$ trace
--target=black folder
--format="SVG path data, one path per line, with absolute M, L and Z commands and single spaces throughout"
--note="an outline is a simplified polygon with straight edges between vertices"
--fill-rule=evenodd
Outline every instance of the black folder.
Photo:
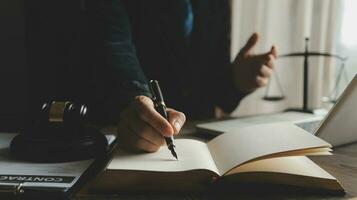
M 20 161 L 16 160 L 10 156 L 9 148 L 11 140 L 17 134 L 8 134 L 0 133 L 0 199 L 49 199 L 54 200 L 71 199 L 80 189 L 86 182 L 95 177 L 97 173 L 105 167 L 115 146 L 116 137 L 113 135 L 107 135 L 108 142 L 110 147 L 106 156 L 102 158 L 71 162 L 59 163 L 33 163 Z

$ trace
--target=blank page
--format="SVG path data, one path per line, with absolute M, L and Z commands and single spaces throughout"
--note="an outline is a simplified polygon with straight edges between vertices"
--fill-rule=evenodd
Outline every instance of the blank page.
M 336 180 L 333 176 L 328 173 L 308 158 L 304 156 L 293 156 L 289 157 L 284 157 L 265 159 L 252 162 L 245 164 L 234 169 L 230 171 L 227 175 L 231 174 L 247 172 L 272 172 L 297 175 L 313 177 Z
M 252 160 L 265 156 L 285 152 L 304 149 L 324 147 L 330 147 L 331 145 L 324 141 L 296 126 L 289 123 L 277 123 L 273 124 L 268 124 L 249 127 L 226 133 L 217 137 L 208 143 L 208 147 L 219 171 L 221 176 L 237 166 Z
M 287 157 L 280 157 L 260 160 L 247 163 L 235 168 L 225 175 L 233 175 L 231 176 L 227 176 L 227 178 L 241 181 L 266 182 L 278 184 L 282 184 L 298 186 L 303 187 L 325 189 L 329 190 L 342 191 L 344 190 L 340 184 L 335 178 L 312 161 L 308 158 L 304 156 L 291 156 Z
M 218 174 L 218 171 L 208 149 L 207 145 L 203 142 L 195 140 L 189 139 L 175 139 L 176 150 L 179 158 L 178 162 L 172 155 L 166 146 L 162 146 L 157 152 L 153 153 L 146 153 L 138 154 L 130 153 L 120 150 L 116 152 L 114 157 L 106 169 L 110 170 L 135 170 L 146 171 L 167 172 L 184 171 L 202 169 L 206 169 L 214 172 Z
M 306 120 L 321 119 L 321 117 L 317 117 L 312 114 L 303 113 L 299 112 L 284 112 L 282 113 L 267 114 L 250 117 L 245 117 L 227 120 L 219 121 L 212 122 L 199 124 L 196 126 L 198 130 L 202 131 L 202 132 L 211 134 L 216 135 L 223 133 L 232 131 L 243 128 L 257 125 L 262 124 L 278 123 L 285 122 L 289 122 L 293 123 L 296 121 Z

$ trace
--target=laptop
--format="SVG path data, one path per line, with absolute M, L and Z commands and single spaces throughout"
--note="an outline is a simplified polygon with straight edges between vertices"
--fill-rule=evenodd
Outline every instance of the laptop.
M 294 124 L 298 122 L 307 122 L 321 120 L 323 119 L 323 116 L 311 114 L 312 113 L 306 113 L 289 111 L 287 112 L 268 114 L 264 114 L 256 116 L 250 116 L 230 119 L 226 119 L 218 121 L 200 123 L 196 125 L 196 130 L 199 132 L 210 135 L 215 136 L 222 134 L 222 133 L 232 131 L 243 128 L 262 124 L 275 123 L 285 122 Z
M 331 109 L 323 120 L 314 120 L 302 121 L 296 124 L 296 125 L 330 143 L 333 147 L 339 146 L 357 141 L 357 75 L 355 75 L 353 79 L 347 87 L 339 98 L 337 102 Z

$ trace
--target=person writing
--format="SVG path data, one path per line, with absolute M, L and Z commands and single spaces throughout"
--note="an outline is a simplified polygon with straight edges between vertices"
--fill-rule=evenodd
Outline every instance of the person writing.
M 118 139 L 121 146 L 129 150 L 151 152 L 157 151 L 165 142 L 163 136 L 177 135 L 185 122 L 187 117 L 191 119 L 218 117 L 233 111 L 244 97 L 258 88 L 266 85 L 274 67 L 277 51 L 274 46 L 261 54 L 253 53 L 254 47 L 258 44 L 260 37 L 256 32 L 252 34 L 233 61 L 230 58 L 230 8 L 228 0 L 154 0 L 150 1 L 134 0 L 112 0 L 60 1 L 55 4 L 43 0 L 39 3 L 42 7 L 27 1 L 27 16 L 30 65 L 34 83 L 42 81 L 38 84 L 30 84 L 37 103 L 46 98 L 43 94 L 58 99 L 58 97 L 88 104 L 94 120 L 118 124 Z M 148 85 L 148 79 L 155 79 L 159 81 L 168 108 L 169 122 L 159 115 L 155 110 Z M 44 82 L 54 83 L 59 82 L 57 86 L 42 84 Z M 39 9 L 47 5 L 54 9 Z M 43 76 L 46 72 L 57 76 Z M 49 66 L 58 70 L 53 71 Z M 56 40 L 52 39 L 55 34 Z
M 129 49 L 137 49 L 137 53 L 132 52 L 131 58 L 137 60 L 147 77 L 153 77 L 161 82 L 168 107 L 169 123 L 155 111 L 154 106 L 149 94 L 144 90 L 142 94 L 132 95 L 132 101 L 121 112 L 118 129 L 119 141 L 122 141 L 121 145 L 129 149 L 152 152 L 157 151 L 165 142 L 162 136 L 170 136 L 174 134 L 178 134 L 186 119 L 185 114 L 191 118 L 198 117 L 213 117 L 216 106 L 228 113 L 232 111 L 243 97 L 257 88 L 266 85 L 273 69 L 273 64 L 278 52 L 274 46 L 267 52 L 262 54 L 253 54 L 252 50 L 259 41 L 258 33 L 253 33 L 232 63 L 229 59 L 229 10 L 227 1 L 183 1 L 152 1 L 148 2 L 138 1 L 121 4 L 117 2 L 117 10 L 125 23 L 115 23 L 117 30 L 127 31 L 130 37 L 117 38 L 117 42 L 123 40 L 128 42 L 129 46 L 117 45 L 114 42 L 112 47 L 116 47 L 127 53 Z M 146 79 L 133 79 L 146 86 Z M 125 68 L 125 62 L 120 66 Z M 115 34 L 114 27 L 111 33 Z M 152 25 L 147 27 L 147 23 Z

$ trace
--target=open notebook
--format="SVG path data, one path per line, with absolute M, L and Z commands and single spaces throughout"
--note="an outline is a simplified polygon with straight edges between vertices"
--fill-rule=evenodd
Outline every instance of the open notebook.
M 153 190 L 169 190 L 174 189 L 187 190 L 200 188 L 220 177 L 227 179 L 239 181 L 274 183 L 332 190 L 344 190 L 336 179 L 305 156 L 310 155 L 330 155 L 331 145 L 293 125 L 286 123 L 277 123 L 248 127 L 220 135 L 207 143 L 193 139 L 176 139 L 176 149 L 179 156 L 179 161 L 173 159 L 167 147 L 162 147 L 158 152 L 152 153 L 134 154 L 118 150 L 104 172 L 99 176 L 93 189 L 104 191 Z

